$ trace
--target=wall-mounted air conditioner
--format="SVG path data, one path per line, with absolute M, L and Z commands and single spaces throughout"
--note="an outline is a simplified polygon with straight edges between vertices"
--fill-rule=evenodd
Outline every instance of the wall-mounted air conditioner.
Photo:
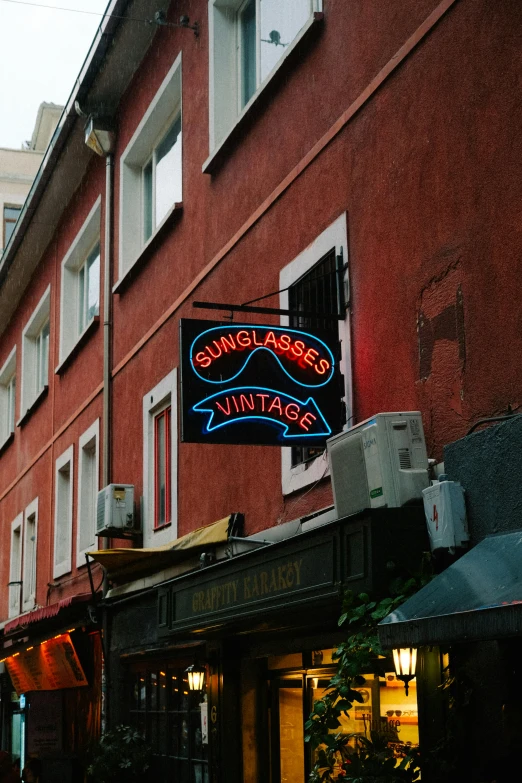
M 98 492 L 97 505 L 97 516 L 96 535 L 109 535 L 114 538 L 130 536 L 139 532 L 136 528 L 136 520 L 134 508 L 134 486 L 126 484 L 110 484 Z
M 332 480 L 335 507 L 339 519 L 367 508 L 398 507 L 422 498 L 422 490 L 429 485 L 428 460 L 420 412 L 393 412 L 378 414 L 335 436 L 327 441 L 327 448 Z
M 469 538 L 465 502 L 464 490 L 459 482 L 449 481 L 444 475 L 439 477 L 439 481 L 434 482 L 427 488 L 423 490 L 424 507 L 431 547 L 432 551 L 446 549 L 453 553 L 456 548 L 468 546 Z

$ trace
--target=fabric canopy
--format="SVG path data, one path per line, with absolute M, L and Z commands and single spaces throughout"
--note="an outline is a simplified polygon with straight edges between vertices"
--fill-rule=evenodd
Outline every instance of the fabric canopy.
M 148 548 L 118 548 L 88 552 L 89 556 L 106 568 L 109 573 L 114 574 L 118 572 L 136 573 L 146 570 L 155 570 L 166 567 L 187 557 L 190 553 L 214 545 L 226 543 L 228 539 L 229 528 L 232 516 L 228 516 L 210 525 L 199 528 L 163 546 Z
M 379 627 L 379 637 L 384 647 L 403 647 L 466 641 L 490 640 L 522 635 L 522 530 L 487 537 L 382 621 Z

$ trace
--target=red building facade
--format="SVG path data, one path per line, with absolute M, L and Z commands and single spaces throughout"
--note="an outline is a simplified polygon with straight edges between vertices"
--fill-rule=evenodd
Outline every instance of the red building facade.
M 522 241 L 519 217 L 522 157 L 518 133 L 521 12 L 517 3 L 456 0 L 379 3 L 302 0 L 275 4 L 216 0 L 155 4 L 112 0 L 0 265 L 0 424 L 1 616 L 5 656 L 70 630 L 90 684 L 88 698 L 65 686 L 62 708 L 65 723 L 83 697 L 89 705 L 85 735 L 55 738 L 39 753 L 56 765 L 59 756 L 77 760 L 99 730 L 102 697 L 99 628 L 105 624 L 105 715 L 109 722 L 134 719 L 148 731 L 164 776 L 175 767 L 190 780 L 283 780 L 285 735 L 263 728 L 260 662 L 279 671 L 269 657 L 288 656 L 282 670 L 308 671 L 305 657 L 335 644 L 334 622 L 326 633 L 312 602 L 309 628 L 301 618 L 296 648 L 281 633 L 293 624 L 270 616 L 265 638 L 259 618 L 198 623 L 161 621 L 161 590 L 170 602 L 173 591 L 161 587 L 192 572 L 202 551 L 221 561 L 255 548 L 222 536 L 189 546 L 187 556 L 158 554 L 139 567 L 107 560 L 112 586 L 97 619 L 86 609 L 102 589 L 103 572 L 98 561 L 87 570 L 85 553 L 110 547 L 109 535 L 96 539 L 96 492 L 108 484 L 132 485 L 143 540 L 123 544 L 150 550 L 168 546 L 199 528 L 239 513 L 245 522 L 234 535 L 275 541 L 284 561 L 289 531 L 318 531 L 307 518 L 333 505 L 326 454 L 263 446 L 181 443 L 179 426 L 179 318 L 213 318 L 213 312 L 193 310 L 193 301 L 259 304 L 284 309 L 344 310 L 328 327 L 339 332 L 347 427 L 382 411 L 421 411 L 429 457 L 441 463 L 443 446 L 465 435 L 473 421 L 518 407 L 522 369 L 513 358 L 521 341 L 516 301 Z M 217 708 L 208 753 L 186 707 L 191 751 L 184 746 L 173 682 L 196 657 L 209 666 L 209 705 Z M 84 146 L 85 124 L 74 104 L 99 127 L 110 127 L 116 141 L 105 158 Z M 160 689 L 165 664 L 173 700 L 151 706 L 153 683 Z M 288 316 L 240 314 L 235 322 L 288 324 Z M 243 712 L 243 731 L 219 723 L 236 705 Z M 17 719 L 4 713 L 4 741 L 10 741 Z M 236 751 L 227 777 L 223 770 L 226 743 Z M 311 762 L 303 757 L 302 768 L 286 770 L 299 781 Z M 167 749 L 167 726 L 182 737 Z M 334 279 L 334 296 L 316 281 Z M 242 640 L 257 633 L 248 655 Z M 277 710 L 291 709 L 281 696 Z M 279 692 L 292 691 L 283 677 Z M 28 738 L 28 753 L 40 750 Z M 256 752 L 247 749 L 261 736 Z

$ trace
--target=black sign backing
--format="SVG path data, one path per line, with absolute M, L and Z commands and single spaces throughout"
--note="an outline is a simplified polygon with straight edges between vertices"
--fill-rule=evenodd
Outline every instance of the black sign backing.
M 341 386 L 338 363 L 339 344 L 329 335 L 280 326 L 226 323 L 204 320 L 182 319 L 180 323 L 182 410 L 182 440 L 187 442 L 240 444 L 321 446 L 329 436 L 341 429 Z

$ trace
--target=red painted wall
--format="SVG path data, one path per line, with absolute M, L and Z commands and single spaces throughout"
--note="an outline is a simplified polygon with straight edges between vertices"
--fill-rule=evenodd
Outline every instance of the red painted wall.
M 363 91 L 437 6 L 435 0 L 396 2 L 325 0 L 325 21 L 319 35 L 302 46 L 299 61 L 283 71 L 276 88 L 270 87 L 253 111 L 242 136 L 212 177 L 200 170 L 208 154 L 208 69 L 207 2 L 193 0 L 189 14 L 202 25 L 200 38 L 176 28 L 161 28 L 119 106 L 115 177 L 114 282 L 117 278 L 119 181 L 118 160 L 179 51 L 183 50 L 183 214 L 163 231 L 129 283 L 114 298 L 112 480 L 135 484 L 137 498 L 143 491 L 142 399 L 178 362 L 178 317 L 194 317 L 191 300 L 246 301 L 279 288 L 279 272 L 341 214 L 347 215 L 351 288 L 352 362 L 355 421 L 386 410 L 422 410 L 430 457 L 441 459 L 443 445 L 464 435 L 475 419 L 518 406 L 522 384 L 520 310 L 516 296 L 521 276 L 522 116 L 518 93 L 522 55 L 519 44 L 522 11 L 517 1 L 458 0 L 317 157 L 311 161 L 247 233 L 239 237 L 225 257 L 138 351 L 134 347 Z M 287 499 L 281 493 L 281 451 L 275 448 L 179 444 L 179 535 L 237 510 L 245 513 L 247 534 L 294 518 L 332 503 L 328 480 Z M 39 536 L 52 537 L 54 460 L 101 414 L 101 395 L 75 418 L 77 410 L 102 381 L 102 331 L 100 327 L 60 378 L 52 373 L 49 395 L 0 458 L 0 522 L 4 542 L 12 519 L 38 494 L 41 499 Z M 16 339 L 20 351 L 21 329 L 49 281 L 53 282 L 51 333 L 56 336 L 60 262 L 104 184 L 104 161 L 94 158 L 6 333 L 0 338 L 0 367 Z M 50 572 L 44 548 L 38 558 L 38 603 L 45 603 Z M 47 446 L 42 456 L 19 481 L 22 470 Z M 52 600 L 80 587 L 72 580 Z M 6 584 L 6 557 L 1 557 L 0 578 Z M 72 418 L 73 423 L 52 443 L 55 434 Z M 172 3 L 170 19 L 179 17 L 178 3 Z M 5 614 L 6 599 L 0 591 L 0 615 Z

